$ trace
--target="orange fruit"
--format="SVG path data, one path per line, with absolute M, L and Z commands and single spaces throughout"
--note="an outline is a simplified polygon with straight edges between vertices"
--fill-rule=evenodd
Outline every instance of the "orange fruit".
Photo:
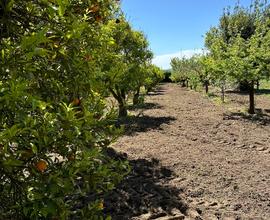
M 38 171 L 43 173 L 47 168 L 48 166 L 47 162 L 43 160 L 39 160 L 36 164 L 36 166 L 35 164 L 36 168 Z
M 96 23 L 97 22 L 102 22 L 102 17 L 99 15 L 95 16 Z
M 99 5 L 94 5 L 90 8 L 90 12 L 95 13 L 99 11 L 100 9 Z
M 82 101 L 78 98 L 76 98 L 72 101 L 72 105 L 77 106 L 79 106 L 81 102 Z
M 101 202 L 98 204 L 98 208 L 102 210 L 103 208 L 104 210 L 104 206 L 103 202 Z
M 87 55 L 83 58 L 85 58 L 85 61 L 91 61 L 92 59 L 91 55 Z

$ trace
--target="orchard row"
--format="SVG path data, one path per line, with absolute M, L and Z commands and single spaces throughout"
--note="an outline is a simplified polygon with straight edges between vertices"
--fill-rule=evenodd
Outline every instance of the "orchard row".
M 184 59 L 175 58 L 171 60 L 173 80 L 180 81 L 185 85 L 188 81 L 194 87 L 201 83 L 205 86 L 207 93 L 209 84 L 220 87 L 222 92 L 222 98 L 224 101 L 224 89 L 226 85 L 236 83 L 248 90 L 250 103 L 249 108 L 249 114 L 255 114 L 254 85 L 259 83 L 260 80 L 268 80 L 270 71 L 270 5 L 265 1 L 255 1 L 249 8 L 244 8 L 238 5 L 232 10 L 229 9 L 225 10 L 219 21 L 219 25 L 210 29 L 206 35 L 205 42 L 206 49 L 204 55 L 197 55 L 190 58 L 182 58 Z
M 106 147 L 120 134 L 115 125 L 116 118 L 127 115 L 127 96 L 133 94 L 135 104 L 139 101 L 140 89 L 151 90 L 163 77 L 162 71 L 150 63 L 153 55 L 148 47 L 148 43 L 143 33 L 133 30 L 121 11 L 119 0 L 3 0 L 0 4 L 0 57 L 1 61 L 0 92 L 0 219 L 104 219 L 102 195 L 113 188 L 129 170 L 129 166 L 123 161 L 116 161 L 106 154 Z M 114 97 L 118 104 L 118 112 L 107 103 L 108 97 Z

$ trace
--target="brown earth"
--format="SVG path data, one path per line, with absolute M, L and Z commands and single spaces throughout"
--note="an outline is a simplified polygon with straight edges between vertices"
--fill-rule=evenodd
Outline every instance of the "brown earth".
M 108 196 L 109 201 L 105 210 L 112 214 L 113 219 L 157 219 L 161 220 L 178 219 L 203 219 L 208 220 L 221 219 L 225 220 L 242 219 L 257 220 L 261 219 L 270 220 L 270 118 L 269 114 L 270 98 L 265 96 L 261 96 L 257 98 L 258 115 L 250 116 L 241 110 L 246 107 L 248 96 L 231 92 L 227 94 L 228 100 L 235 100 L 224 105 L 218 105 L 209 98 L 200 93 L 183 88 L 175 84 L 163 84 L 156 91 L 147 96 L 145 104 L 139 108 L 131 111 L 134 116 L 129 117 L 125 122 L 127 128 L 126 132 L 113 147 L 118 152 L 127 153 L 122 158 L 127 157 L 132 167 L 132 172 L 114 192 Z

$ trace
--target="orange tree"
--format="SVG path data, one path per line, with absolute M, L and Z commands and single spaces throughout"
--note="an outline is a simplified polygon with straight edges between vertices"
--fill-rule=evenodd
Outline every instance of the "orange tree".
M 95 80 L 100 69 L 98 60 L 102 57 L 101 51 L 107 46 L 108 41 L 102 40 L 102 28 L 109 20 L 114 19 L 119 9 L 118 3 L 111 0 L 94 0 L 88 1 L 66 0 L 20 0 L 16 1 L 5 0 L 0 2 L 0 26 L 1 30 L 0 43 L 1 54 L 0 79 L 0 195 L 0 219 L 67 219 L 75 216 L 80 219 L 102 219 L 102 202 L 100 195 L 108 190 L 112 189 L 116 183 L 120 181 L 129 168 L 125 163 L 113 160 L 104 154 L 104 148 L 115 139 L 117 131 L 114 126 L 115 113 L 107 107 L 100 94 L 103 93 Z M 87 206 L 81 202 L 87 197 Z
M 141 93 L 141 88 L 145 89 L 147 93 L 157 85 L 160 81 L 164 79 L 164 74 L 162 70 L 158 67 L 148 62 L 143 65 L 137 66 L 135 69 L 134 77 L 135 76 L 131 82 L 130 80 L 131 88 L 133 88 L 133 105 L 142 104 L 143 100 L 143 97 Z
M 99 78 L 103 81 L 105 86 L 113 97 L 118 101 L 119 117 L 123 117 L 127 116 L 127 95 L 130 93 L 134 93 L 136 97 L 140 88 L 144 83 L 141 82 L 145 80 L 145 66 L 151 62 L 152 54 L 148 47 L 148 43 L 142 32 L 134 31 L 122 15 L 119 19 L 111 20 L 108 25 L 103 27 L 103 34 L 105 39 L 109 39 L 108 43 L 109 45 L 103 53 L 107 54 L 101 62 L 103 67 L 101 70 L 102 74 Z
M 144 71 L 148 72 L 146 74 L 146 78 L 144 84 L 145 90 L 146 88 L 146 93 L 150 92 L 156 85 L 162 81 L 165 77 L 164 71 L 162 70 L 158 67 L 155 65 L 151 64 L 146 66 L 146 70 Z

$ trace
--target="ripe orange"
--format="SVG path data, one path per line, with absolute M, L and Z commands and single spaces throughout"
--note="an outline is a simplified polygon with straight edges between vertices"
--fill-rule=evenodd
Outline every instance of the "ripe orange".
M 76 98 L 72 101 L 72 105 L 75 106 L 79 106 L 81 102 L 82 101 L 78 98 Z
M 36 164 L 36 166 L 35 164 L 36 168 L 38 171 L 43 173 L 47 168 L 48 166 L 47 162 L 43 160 L 39 160 Z
M 91 55 L 87 55 L 83 58 L 85 58 L 85 61 L 91 61 L 92 60 L 92 56 Z
M 90 8 L 90 12 L 95 13 L 99 11 L 100 9 L 99 5 L 94 5 Z
M 95 16 L 96 23 L 97 22 L 102 22 L 102 17 L 99 15 Z

